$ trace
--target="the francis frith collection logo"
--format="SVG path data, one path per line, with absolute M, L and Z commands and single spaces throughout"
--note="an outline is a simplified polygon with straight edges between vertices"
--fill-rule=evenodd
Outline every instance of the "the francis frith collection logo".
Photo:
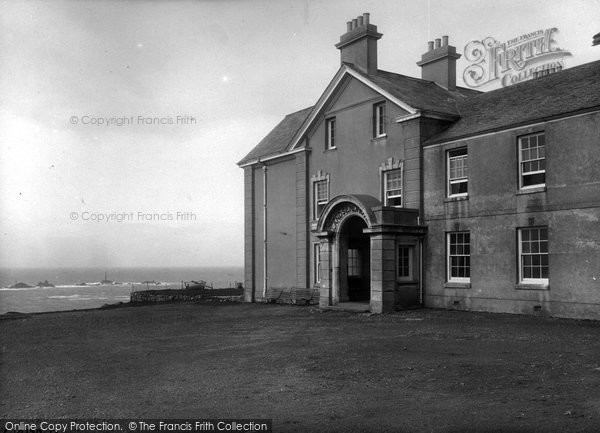
M 509 40 L 503 43 L 499 42 L 492 37 L 488 37 L 478 41 L 473 41 L 466 45 L 464 52 L 464 56 L 471 64 L 464 70 L 463 79 L 466 85 L 472 88 L 477 88 L 490 83 L 500 82 L 503 87 L 530 79 L 539 74 L 564 69 L 564 58 L 572 55 L 569 51 L 559 48 L 554 38 L 559 29 L 549 28 L 534 31 Z

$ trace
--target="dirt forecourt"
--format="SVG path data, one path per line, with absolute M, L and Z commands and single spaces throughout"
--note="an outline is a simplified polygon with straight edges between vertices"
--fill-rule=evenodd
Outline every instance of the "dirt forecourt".
M 423 309 L 382 315 L 321 311 L 316 308 L 257 304 L 206 302 L 25 315 L 0 319 L 0 418 L 252 418 L 273 419 L 274 432 L 600 432 L 600 322 Z

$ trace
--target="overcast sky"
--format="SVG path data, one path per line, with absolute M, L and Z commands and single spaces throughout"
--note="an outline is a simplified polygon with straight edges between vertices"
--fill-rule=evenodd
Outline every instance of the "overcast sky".
M 243 265 L 243 176 L 236 163 L 287 114 L 314 104 L 339 67 L 339 52 L 335 47 L 349 20 L 366 11 L 383 36 L 379 43 L 379 68 L 408 75 L 421 76 L 416 64 L 430 39 L 447 35 L 460 54 L 468 42 L 492 36 L 502 42 L 536 30 L 557 27 L 559 31 L 555 38 L 559 46 L 574 54 L 566 60 L 567 68 L 600 58 L 600 47 L 591 47 L 592 36 L 600 31 L 600 0 L 429 1 L 244 0 L 218 1 L 7 1 L 0 3 L 1 38 L 0 43 L 0 227 L 2 235 L 0 266 L 99 266 L 194 266 Z M 141 125 L 138 116 L 160 119 L 167 124 Z M 107 214 L 125 221 L 92 221 Z M 468 64 L 464 58 L 458 61 L 458 77 Z M 114 118 L 109 125 L 91 124 L 105 118 Z

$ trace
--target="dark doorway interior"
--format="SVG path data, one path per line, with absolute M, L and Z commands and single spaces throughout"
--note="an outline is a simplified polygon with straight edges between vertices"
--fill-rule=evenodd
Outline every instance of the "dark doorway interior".
M 345 273 L 346 283 L 340 281 L 341 288 L 346 284 L 348 300 L 352 302 L 370 301 L 370 241 L 369 236 L 363 233 L 363 229 L 367 227 L 366 223 L 359 217 L 352 217 L 343 225 L 341 236 L 344 241 L 341 245 L 344 251 L 340 251 L 346 258 L 346 272 L 340 273 L 341 278 Z

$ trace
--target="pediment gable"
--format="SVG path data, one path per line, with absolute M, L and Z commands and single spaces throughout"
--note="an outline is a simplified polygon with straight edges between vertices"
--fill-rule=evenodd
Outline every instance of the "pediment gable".
M 363 101 L 380 96 L 388 100 L 396 105 L 409 114 L 417 114 L 418 110 L 376 84 L 346 64 L 342 66 L 321 96 L 317 102 L 301 127 L 296 134 L 288 147 L 288 150 L 293 150 L 302 146 L 302 139 L 308 131 L 316 125 L 322 118 L 322 114 L 328 111 L 339 109 L 350 106 L 358 101 Z

